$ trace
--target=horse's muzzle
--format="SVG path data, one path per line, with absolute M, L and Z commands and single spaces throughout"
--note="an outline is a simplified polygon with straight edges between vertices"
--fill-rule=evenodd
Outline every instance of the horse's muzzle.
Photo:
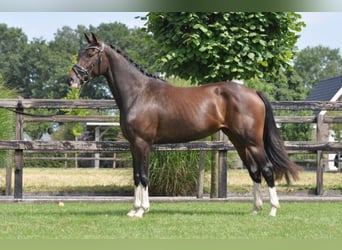
M 67 84 L 72 88 L 79 88 L 80 86 L 80 84 L 78 80 L 74 81 L 76 80 L 71 76 L 70 75 L 67 79 Z

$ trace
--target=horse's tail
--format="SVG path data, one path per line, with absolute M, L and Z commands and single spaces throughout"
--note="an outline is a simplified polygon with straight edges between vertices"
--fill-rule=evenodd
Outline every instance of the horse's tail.
M 264 131 L 264 146 L 266 154 L 268 158 L 271 162 L 273 166 L 273 171 L 275 175 L 275 179 L 280 180 L 284 175 L 287 182 L 290 182 L 289 174 L 292 176 L 293 180 L 298 180 L 298 173 L 303 169 L 297 165 L 290 160 L 284 146 L 283 142 L 281 138 L 277 127 L 275 121 L 272 108 L 270 103 L 267 98 L 263 92 L 257 91 L 257 93 L 264 103 L 265 105 L 266 113 Z

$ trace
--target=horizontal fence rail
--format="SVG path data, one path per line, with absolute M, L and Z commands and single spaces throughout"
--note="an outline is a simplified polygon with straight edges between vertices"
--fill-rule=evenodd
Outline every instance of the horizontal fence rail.
M 60 153 L 73 152 L 78 153 L 89 152 L 93 153 L 106 152 L 125 152 L 129 151 L 129 143 L 124 141 L 23 141 L 23 122 L 118 122 L 118 117 L 110 115 L 97 115 L 81 116 L 67 115 L 68 111 L 72 109 L 101 109 L 113 110 L 117 109 L 116 103 L 112 100 L 62 100 L 40 99 L 22 99 L 0 99 L 0 108 L 4 108 L 12 111 L 16 113 L 16 140 L 0 140 L 0 150 L 14 150 L 15 154 L 15 167 L 14 171 L 15 175 L 14 198 L 22 198 L 22 173 L 24 158 L 24 151 L 32 153 L 38 152 L 49 153 L 53 152 Z M 289 153 L 308 153 L 317 155 L 317 173 L 316 190 L 317 194 L 323 194 L 323 171 L 322 154 L 330 152 L 338 153 L 342 151 L 342 142 L 328 142 L 323 140 L 321 128 L 322 124 L 342 123 L 342 116 L 315 115 L 320 111 L 342 111 L 342 102 L 319 102 L 289 101 L 285 102 L 273 101 L 271 103 L 274 110 L 297 111 L 309 110 L 310 111 L 315 111 L 312 116 L 275 116 L 276 123 L 309 123 L 316 124 L 317 128 L 317 141 L 288 141 L 284 142 L 286 148 Z M 225 197 L 227 192 L 227 174 L 226 157 L 228 151 L 234 150 L 234 146 L 230 142 L 222 141 L 213 142 L 203 141 L 195 141 L 195 142 L 171 144 L 157 144 L 152 147 L 153 150 L 169 151 L 175 150 L 188 151 L 219 151 L 219 162 L 218 177 L 219 186 L 218 197 Z M 52 115 L 41 115 L 33 114 L 32 110 L 37 109 L 51 110 Z M 58 115 L 56 111 L 62 109 L 64 114 Z
M 0 99 L 0 108 L 17 108 L 19 107 L 25 109 L 68 109 L 72 108 L 76 109 L 117 109 L 117 106 L 114 100 L 70 100 L 48 99 Z
M 69 152 L 124 152 L 130 150 L 129 143 L 124 141 L 64 141 L 24 141 L 12 140 L 10 141 L 0 141 L 0 149 L 23 150 L 35 151 L 40 152 L 54 152 L 58 153 Z M 221 142 L 212 142 L 196 141 L 194 142 L 185 143 L 169 144 L 156 144 L 152 146 L 152 150 L 169 151 L 175 150 L 184 151 L 210 151 L 233 150 L 234 148 L 232 144 Z
M 100 152 L 125 152 L 130 150 L 129 143 L 124 141 L 48 141 L 23 141 L 17 140 L 1 141 L 0 139 L 0 150 L 22 150 L 36 152 L 44 152 L 49 153 L 53 152 L 57 153 L 74 152 L 87 152 L 91 153 Z M 152 150 L 163 151 L 171 151 L 175 150 L 180 151 L 226 151 L 235 150 L 234 146 L 231 143 L 207 141 L 192 141 L 194 142 L 167 144 L 155 144 L 152 146 Z M 285 141 L 284 143 L 285 147 L 289 153 L 294 153 L 299 151 L 313 153 L 319 150 L 325 152 L 336 152 L 342 150 L 342 142 L 321 142 L 313 141 L 309 142 L 305 141 Z
M 72 108 L 89 109 L 117 109 L 117 106 L 114 100 L 70 100 L 48 99 L 0 99 L 0 108 L 15 108 L 19 106 L 25 109 L 68 109 Z M 342 102 L 311 101 L 273 101 L 271 102 L 273 110 L 285 110 L 296 111 L 305 110 L 320 111 L 318 110 L 337 111 L 342 110 Z

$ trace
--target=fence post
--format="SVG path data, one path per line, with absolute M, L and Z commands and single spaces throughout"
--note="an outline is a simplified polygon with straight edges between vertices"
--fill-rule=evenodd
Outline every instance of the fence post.
M 12 191 L 12 172 L 13 158 L 13 154 L 9 154 L 11 155 L 11 160 L 6 159 L 6 163 L 5 161 L 6 167 L 6 182 L 5 195 L 11 195 Z
M 218 198 L 226 198 L 227 196 L 227 151 L 225 150 L 221 150 L 220 152 L 219 150 L 219 154 L 218 173 Z
M 316 154 L 317 163 L 316 174 L 316 194 L 318 195 L 322 195 L 323 193 L 323 174 L 324 170 L 323 157 L 323 152 L 320 150 L 318 150 Z M 323 137 L 324 129 L 323 126 L 323 121 L 324 115 L 320 114 L 318 114 L 317 119 L 316 141 L 322 141 Z
M 227 196 L 227 150 L 221 150 L 220 152 L 219 150 L 218 163 L 218 198 L 226 198 Z M 219 140 L 222 142 L 228 142 L 228 138 L 221 130 L 219 133 Z
M 94 154 L 95 158 L 94 163 L 94 167 L 97 169 L 99 169 L 100 165 L 100 159 L 99 161 L 100 155 L 98 152 Z M 100 128 L 101 127 L 97 126 L 95 128 L 95 141 L 100 141 L 100 136 L 101 138 L 100 132 Z
M 14 198 L 16 199 L 20 199 L 22 198 L 23 188 L 23 149 L 16 149 L 15 152 L 15 164 L 14 175 L 15 173 L 14 180 Z M 23 140 L 23 116 L 22 114 L 24 110 L 23 107 L 22 103 L 22 99 L 20 96 L 19 98 L 16 110 L 16 140 Z
M 204 181 L 205 167 L 205 162 L 206 152 L 204 151 L 200 151 L 199 154 L 199 167 L 197 183 L 197 198 L 203 198 Z

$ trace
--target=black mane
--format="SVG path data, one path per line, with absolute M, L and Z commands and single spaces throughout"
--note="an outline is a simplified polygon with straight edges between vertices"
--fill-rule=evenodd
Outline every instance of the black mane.
M 119 54 L 125 58 L 128 62 L 142 73 L 147 76 L 152 78 L 161 80 L 162 81 L 166 81 L 155 74 L 151 73 L 147 71 L 140 65 L 133 61 L 128 55 L 123 52 L 118 48 L 117 47 L 110 44 L 109 45 L 110 47 Z

